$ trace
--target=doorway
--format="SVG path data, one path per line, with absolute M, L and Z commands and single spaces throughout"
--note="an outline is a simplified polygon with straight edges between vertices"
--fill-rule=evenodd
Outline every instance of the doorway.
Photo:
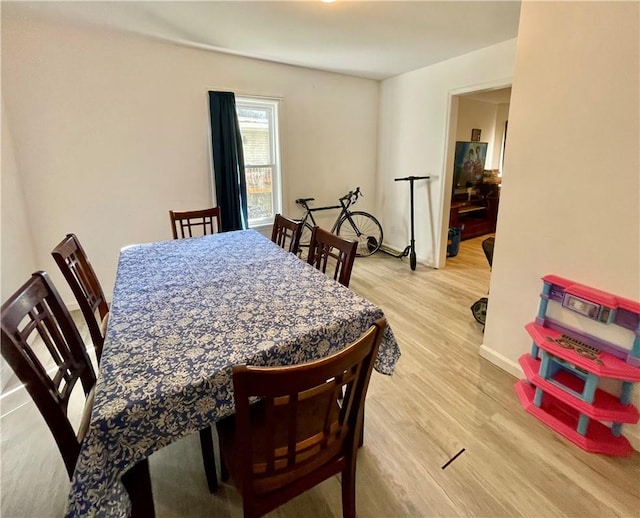
M 450 92 L 450 110 L 445 171 L 445 190 L 443 196 L 441 263 L 446 265 L 447 257 L 451 260 L 466 247 L 459 247 L 459 242 L 494 234 L 499 206 L 511 89 L 507 83 L 472 87 Z

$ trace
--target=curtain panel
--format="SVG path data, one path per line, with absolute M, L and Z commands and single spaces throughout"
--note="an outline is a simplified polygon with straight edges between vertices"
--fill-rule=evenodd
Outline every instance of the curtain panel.
M 217 204 L 221 209 L 222 231 L 226 231 L 246 229 L 248 221 L 247 194 L 242 140 L 236 110 L 234 92 L 221 92 L 209 91 L 210 118 L 212 142 L 212 153 Z

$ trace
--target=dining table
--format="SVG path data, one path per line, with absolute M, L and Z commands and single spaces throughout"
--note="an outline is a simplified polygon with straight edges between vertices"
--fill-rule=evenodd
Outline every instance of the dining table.
M 65 513 L 67 517 L 105 516 L 124 517 L 131 513 L 131 501 L 121 478 L 126 472 L 158 450 L 191 433 L 195 433 L 234 413 L 232 369 L 235 365 L 277 366 L 299 364 L 319 359 L 341 350 L 365 332 L 383 313 L 380 308 L 277 245 L 255 230 L 241 230 L 199 237 L 127 246 L 121 249 L 91 417 L 73 476 Z M 381 374 L 391 375 L 401 352 L 391 329 L 387 325 L 374 367 Z

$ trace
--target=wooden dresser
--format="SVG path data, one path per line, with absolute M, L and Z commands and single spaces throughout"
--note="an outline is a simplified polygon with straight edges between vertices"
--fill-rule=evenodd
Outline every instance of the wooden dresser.
M 461 236 L 461 240 L 469 239 L 475 237 L 495 232 L 497 215 L 499 200 L 499 196 L 488 196 L 484 197 L 476 196 L 472 196 L 468 200 L 466 195 L 463 200 L 453 198 L 451 203 L 449 227 L 455 227 L 462 228 Z

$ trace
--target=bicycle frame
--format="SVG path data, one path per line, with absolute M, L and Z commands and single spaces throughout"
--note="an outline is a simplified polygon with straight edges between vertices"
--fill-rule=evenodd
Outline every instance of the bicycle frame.
M 351 213 L 348 208 L 355 203 L 360 195 L 359 186 L 355 191 L 351 191 L 339 199 L 340 205 L 317 207 L 309 207 L 307 203 L 308 200 L 304 200 L 299 203 L 306 211 L 301 221 L 303 225 L 310 229 L 317 224 L 313 216 L 313 212 L 341 209 L 336 218 L 331 229 L 331 233 L 335 233 L 339 223 L 344 217 L 350 222 L 356 232 L 359 232 L 351 217 Z M 310 218 L 311 223 L 307 223 Z
M 305 203 L 303 206 L 306 211 L 301 221 L 303 226 L 312 227 L 318 224 L 313 216 L 313 212 L 323 211 L 327 210 L 336 209 L 340 209 L 343 207 L 339 205 L 334 206 L 318 207 L 311 208 Z M 337 222 L 340 218 L 342 211 L 341 211 L 336 220 L 333 226 L 331 231 L 334 232 Z M 308 222 L 310 219 L 311 223 Z
M 364 211 L 353 211 L 349 208 L 356 203 L 361 194 L 359 187 L 354 191 L 350 191 L 345 195 L 339 198 L 339 205 L 319 207 L 309 207 L 308 202 L 315 200 L 311 198 L 296 199 L 296 203 L 305 209 L 305 213 L 301 220 L 303 227 L 303 233 L 310 233 L 317 224 L 313 213 L 319 211 L 340 209 L 330 232 L 351 241 L 358 242 L 357 256 L 369 256 L 380 248 L 383 237 L 383 230 L 378 220 L 372 215 Z M 303 237 L 300 246 L 304 247 L 308 245 Z

